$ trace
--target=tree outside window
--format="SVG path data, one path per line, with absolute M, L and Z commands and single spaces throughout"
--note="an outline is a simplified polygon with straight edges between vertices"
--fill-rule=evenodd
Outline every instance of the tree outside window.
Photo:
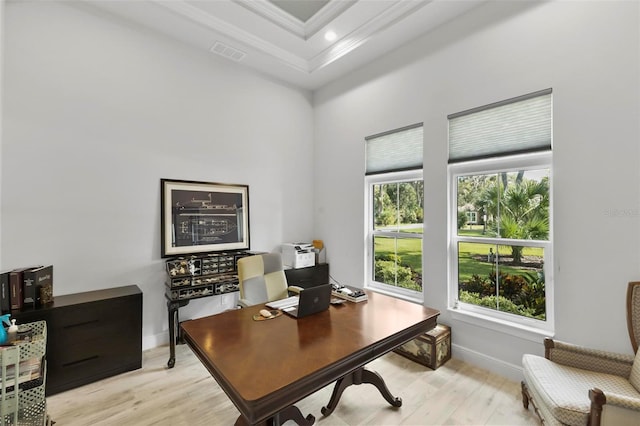
M 458 222 L 456 243 L 457 253 L 458 299 L 462 302 L 513 314 L 542 320 L 546 320 L 546 304 L 544 263 L 545 249 L 549 244 L 550 225 L 549 216 L 549 168 L 543 168 L 482 174 L 461 175 L 456 177 L 456 186 L 458 217 L 468 211 L 480 212 L 481 223 L 469 224 Z
M 375 182 L 370 184 L 371 204 L 371 234 L 372 251 L 371 276 L 374 283 L 412 291 L 422 293 L 422 249 L 424 184 L 421 178 L 411 180 Z

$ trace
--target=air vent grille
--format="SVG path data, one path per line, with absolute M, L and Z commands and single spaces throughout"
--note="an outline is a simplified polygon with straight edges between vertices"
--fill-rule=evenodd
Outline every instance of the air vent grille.
M 246 53 L 240 50 L 227 45 L 221 42 L 217 41 L 210 50 L 210 51 L 214 53 L 222 56 L 226 58 L 234 61 L 239 62 L 245 58 Z

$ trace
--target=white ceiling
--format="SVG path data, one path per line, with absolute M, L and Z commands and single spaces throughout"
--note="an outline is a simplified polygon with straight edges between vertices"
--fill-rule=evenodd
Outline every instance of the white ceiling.
M 122 1 L 98 0 L 90 4 L 137 23 L 152 28 L 214 54 L 218 54 L 299 87 L 314 90 L 390 51 L 481 4 L 484 0 L 176 0 L 126 0 Z M 337 34 L 335 41 L 328 42 L 323 35 L 330 30 Z

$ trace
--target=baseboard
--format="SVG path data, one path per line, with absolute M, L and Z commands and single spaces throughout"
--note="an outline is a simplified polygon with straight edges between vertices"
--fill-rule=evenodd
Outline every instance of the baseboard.
M 168 345 L 169 341 L 169 334 L 168 330 L 154 335 L 148 336 L 143 336 L 142 347 L 142 351 L 155 348 L 159 346 Z
M 523 379 L 522 366 L 512 364 L 476 351 L 454 344 L 452 347 L 452 356 L 465 362 L 477 366 L 514 381 L 520 382 Z

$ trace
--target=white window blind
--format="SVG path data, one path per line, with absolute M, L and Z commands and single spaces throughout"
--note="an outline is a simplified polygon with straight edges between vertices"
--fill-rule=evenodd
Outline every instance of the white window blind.
M 423 123 L 413 125 L 383 133 L 366 137 L 366 175 L 416 169 L 421 169 L 423 162 Z
M 483 158 L 547 150 L 551 150 L 552 120 L 552 89 L 541 91 L 477 108 L 449 115 L 449 163 L 472 160 Z

